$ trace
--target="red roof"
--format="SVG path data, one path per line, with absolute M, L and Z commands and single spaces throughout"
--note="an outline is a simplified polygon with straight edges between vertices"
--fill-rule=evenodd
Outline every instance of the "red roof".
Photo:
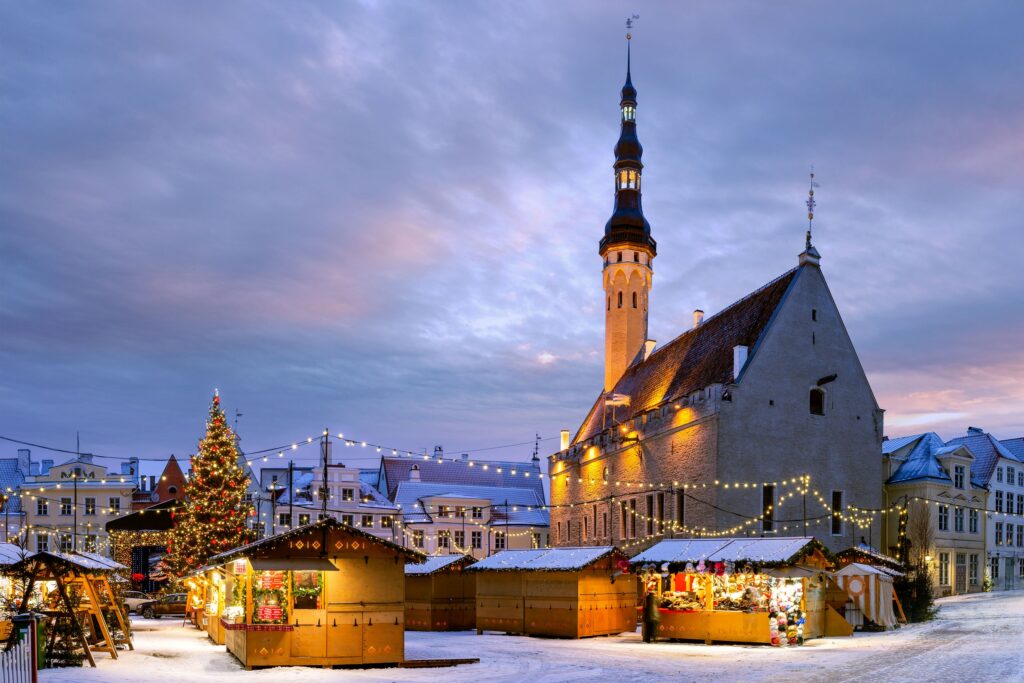
M 615 407 L 616 422 L 623 422 L 668 402 L 673 401 L 713 384 L 733 382 L 733 348 L 738 345 L 749 346 L 751 354 L 799 269 L 793 269 L 711 317 L 695 328 L 685 332 L 665 346 L 657 350 L 647 359 L 628 368 L 611 393 L 626 395 L 630 398 L 629 406 Z M 601 394 L 574 439 L 573 444 L 587 440 L 601 433 L 606 425 L 612 426 L 610 413 L 606 424 L 604 398 Z

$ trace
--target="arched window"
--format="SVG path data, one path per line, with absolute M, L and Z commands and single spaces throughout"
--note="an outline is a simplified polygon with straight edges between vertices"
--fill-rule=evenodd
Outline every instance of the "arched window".
M 635 118 L 635 108 L 631 105 L 625 105 L 622 109 L 622 115 L 624 121 L 633 121 Z
M 812 415 L 824 415 L 825 411 L 825 391 L 820 388 L 811 388 L 809 395 L 809 410 Z
M 638 296 L 636 292 L 632 292 L 632 304 L 633 308 L 637 308 L 638 298 Z
M 618 308 L 622 308 L 623 302 L 623 296 L 622 291 L 618 292 Z
M 618 262 L 622 262 L 623 257 L 623 253 L 620 251 L 621 252 L 617 252 L 617 260 Z
M 607 310 L 611 311 L 610 310 L 611 302 L 611 297 L 608 297 L 607 300 Z
M 639 252 L 634 251 L 633 254 L 634 258 L 634 262 L 640 263 L 640 259 Z
M 169 494 L 174 495 L 177 493 L 177 488 L 174 486 L 170 486 L 168 489 Z

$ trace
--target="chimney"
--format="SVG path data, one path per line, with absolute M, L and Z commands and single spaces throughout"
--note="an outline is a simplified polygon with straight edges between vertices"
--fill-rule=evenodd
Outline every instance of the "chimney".
M 152 475 L 149 476 L 150 484 L 149 490 L 154 491 L 156 490 L 157 485 L 156 480 L 156 476 Z
M 43 459 L 41 462 L 41 474 L 46 475 L 53 466 L 55 461 L 52 459 Z
M 564 451 L 569 448 L 570 440 L 570 433 L 568 429 L 564 429 L 560 431 L 560 451 Z
M 77 459 L 85 463 L 93 463 L 93 454 L 89 453 L 83 453 L 79 454 Z
M 967 435 L 974 435 L 985 434 L 984 429 L 977 427 L 969 426 L 967 430 Z
M 418 465 L 414 464 L 409 472 L 409 481 L 417 482 L 421 481 L 420 476 L 420 469 Z
M 734 382 L 738 380 L 748 357 L 748 346 L 744 345 L 736 345 L 733 349 L 733 380 Z
M 18 469 L 24 475 L 29 475 L 31 471 L 31 453 L 30 449 L 18 449 L 17 453 Z
M 469 454 L 467 453 L 462 453 L 461 456 L 462 461 L 468 461 L 469 459 Z
M 647 339 L 644 344 L 643 360 L 647 360 L 653 352 L 657 344 L 656 340 Z
M 442 459 L 444 454 L 443 451 L 443 447 L 440 445 L 435 446 L 433 456 L 438 459 Z
M 700 309 L 695 309 L 693 313 L 693 328 L 695 329 L 700 326 L 703 322 L 704 318 L 704 311 Z

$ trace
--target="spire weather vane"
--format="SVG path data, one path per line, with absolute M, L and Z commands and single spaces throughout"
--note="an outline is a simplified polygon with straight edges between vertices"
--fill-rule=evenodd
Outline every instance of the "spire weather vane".
M 814 215 L 814 211 L 816 206 L 816 202 L 814 198 L 814 188 L 821 187 L 819 183 L 815 181 L 815 174 L 813 164 L 810 171 L 810 186 L 806 203 L 808 211 L 808 227 L 806 235 L 806 241 L 805 248 L 809 250 L 812 246 L 812 231 Z
M 639 19 L 639 14 L 633 14 L 632 16 L 627 18 L 626 21 L 627 34 L 626 35 L 627 40 L 631 40 L 631 32 L 634 26 L 634 22 Z

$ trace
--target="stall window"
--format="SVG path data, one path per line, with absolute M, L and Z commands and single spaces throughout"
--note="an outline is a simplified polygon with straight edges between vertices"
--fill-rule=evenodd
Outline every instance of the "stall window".
M 474 549 L 482 549 L 482 531 L 471 531 L 471 547 Z
M 773 531 L 775 499 L 775 485 L 765 484 L 762 490 L 762 522 L 761 526 L 763 531 Z
M 832 535 L 842 535 L 843 531 L 843 522 L 842 518 L 843 502 L 843 492 L 833 490 L 831 496 L 832 500 L 831 509 L 832 514 L 831 525 L 831 531 Z
M 494 534 L 494 546 L 495 550 L 504 550 L 506 547 L 506 536 L 504 532 L 500 531 L 496 531 Z
M 252 595 L 253 605 L 252 624 L 276 624 L 285 623 L 287 619 L 285 572 L 280 570 L 253 571 Z

